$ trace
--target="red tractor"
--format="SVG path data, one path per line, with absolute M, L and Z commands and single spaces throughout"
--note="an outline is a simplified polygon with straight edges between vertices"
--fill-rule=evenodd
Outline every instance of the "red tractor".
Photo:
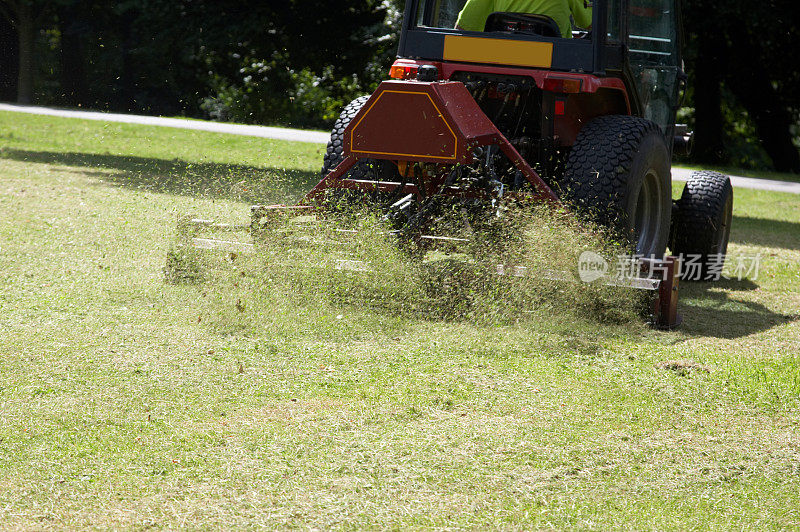
M 732 212 L 732 188 L 728 177 L 712 172 L 696 172 L 686 185 L 681 199 L 673 203 L 670 170 L 673 151 L 688 151 L 692 136 L 674 123 L 686 77 L 682 69 L 679 0 L 594 0 L 591 31 L 576 30 L 565 36 L 552 18 L 542 14 L 491 12 L 482 31 L 456 30 L 456 21 L 467 0 L 407 0 L 397 59 L 391 67 L 390 76 L 372 95 L 356 99 L 344 109 L 336 123 L 325 155 L 321 180 L 297 208 L 253 207 L 253 225 L 264 224 L 274 212 L 298 212 L 332 198 L 361 201 L 362 197 L 381 210 L 401 234 L 420 236 L 440 204 L 486 205 L 507 197 L 529 197 L 570 207 L 615 231 L 636 255 L 662 262 L 668 246 L 674 255 L 690 256 L 703 275 L 726 251 Z M 661 325 L 674 326 L 677 283 L 674 260 L 667 258 L 668 275 L 658 281 L 657 319 Z

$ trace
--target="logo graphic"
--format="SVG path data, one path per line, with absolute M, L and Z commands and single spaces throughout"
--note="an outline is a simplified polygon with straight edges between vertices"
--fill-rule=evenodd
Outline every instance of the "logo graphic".
M 607 261 L 600 255 L 591 251 L 585 251 L 580 255 L 578 263 L 578 272 L 580 280 L 586 283 L 590 283 L 605 276 L 608 271 L 609 266 Z

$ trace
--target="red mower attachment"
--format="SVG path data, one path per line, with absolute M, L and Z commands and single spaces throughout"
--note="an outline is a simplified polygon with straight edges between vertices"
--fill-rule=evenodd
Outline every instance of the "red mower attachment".
M 326 264 L 305 264 L 298 267 L 332 268 L 373 275 L 377 273 L 372 265 L 356 254 L 350 253 L 345 245 L 356 236 L 356 230 L 339 228 L 320 232 L 320 227 L 330 223 L 324 212 L 312 206 L 273 205 L 269 206 L 252 206 L 250 225 L 226 224 L 200 218 L 182 217 L 179 221 L 178 241 L 168 256 L 167 265 L 164 271 L 169 282 L 178 282 L 202 278 L 201 259 L 208 254 L 217 254 L 219 259 L 235 262 L 242 255 L 257 253 L 260 244 L 291 226 L 292 237 L 306 245 L 316 239 L 333 237 L 338 239 L 343 254 L 327 258 Z M 636 272 L 635 277 L 602 281 L 609 285 L 647 291 L 653 294 L 648 314 L 653 326 L 659 329 L 670 330 L 681 324 L 681 318 L 677 311 L 680 264 L 678 257 L 669 256 L 661 260 L 640 258 L 632 269 Z M 575 272 L 559 271 L 535 271 L 525 266 L 497 264 L 492 268 L 495 275 L 522 278 L 536 274 L 554 281 L 569 283 L 581 282 Z M 457 250 L 468 243 L 467 239 L 447 236 L 422 235 L 418 238 L 442 249 Z M 241 239 L 242 233 L 250 233 L 250 243 Z M 398 231 L 387 231 L 396 237 Z
M 666 256 L 663 260 L 647 259 L 641 259 L 642 267 L 647 272 L 647 276 L 655 281 L 653 290 L 656 290 L 656 296 L 653 301 L 652 305 L 653 325 L 658 329 L 671 330 L 679 326 L 683 320 L 677 311 L 679 284 L 681 264 L 679 258 L 674 256 Z
M 345 129 L 343 150 L 344 160 L 322 179 L 305 197 L 304 203 L 311 203 L 320 199 L 324 191 L 331 189 L 352 189 L 369 192 L 393 189 L 402 184 L 398 182 L 383 183 L 376 181 L 357 180 L 344 177 L 360 159 L 375 159 L 406 163 L 423 163 L 469 165 L 484 152 L 483 147 L 497 146 L 524 176 L 533 188 L 535 197 L 559 205 L 559 198 L 502 134 L 480 108 L 462 82 L 384 81 Z M 435 176 L 425 184 L 427 196 L 441 190 L 444 194 L 459 195 L 464 191 L 455 187 L 451 190 L 443 189 L 446 177 L 443 173 Z M 403 184 L 403 193 L 421 194 L 417 184 Z

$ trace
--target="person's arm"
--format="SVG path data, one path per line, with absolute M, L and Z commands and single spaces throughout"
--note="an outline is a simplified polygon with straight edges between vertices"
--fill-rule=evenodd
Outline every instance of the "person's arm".
M 456 29 L 472 31 L 483 31 L 488 17 L 493 12 L 494 4 L 494 0 L 468 0 L 459 14 L 456 24 Z
M 592 23 L 592 7 L 586 7 L 587 2 L 583 0 L 569 0 L 570 6 L 570 10 L 576 26 L 587 29 L 591 29 Z

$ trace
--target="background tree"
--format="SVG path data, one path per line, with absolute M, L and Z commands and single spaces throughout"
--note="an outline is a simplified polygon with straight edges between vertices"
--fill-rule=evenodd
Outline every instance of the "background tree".
M 6 16 L 0 16 L 0 50 L 3 50 L 0 54 L 0 100 L 5 101 L 13 101 L 17 99 L 18 63 L 18 40 L 16 36 L 15 30 L 10 21 Z
M 683 21 L 688 39 L 687 67 L 692 88 L 696 140 L 695 161 L 704 163 L 749 166 L 772 166 L 779 171 L 800 172 L 800 155 L 797 148 L 797 125 L 800 120 L 800 93 L 794 89 L 800 75 L 800 42 L 796 37 L 796 29 L 800 21 L 800 12 L 791 0 L 764 0 L 757 3 L 734 0 L 719 3 L 708 0 L 685 0 Z
M 403 0 L 288 0 L 277 2 L 248 2 L 237 0 L 0 0 L 0 99 L 150 114 L 181 115 L 243 122 L 325 128 L 335 120 L 342 106 L 357 96 L 371 91 L 385 76 L 396 50 Z M 797 135 L 800 118 L 800 60 L 800 41 L 795 36 L 800 14 L 791 0 L 730 1 L 684 0 L 683 19 L 687 37 L 685 54 L 690 83 L 684 116 L 696 130 L 695 162 L 800 172 Z
M 13 30 L 17 37 L 16 46 L 12 51 L 16 53 L 17 65 L 17 102 L 25 104 L 33 102 L 33 78 L 35 66 L 35 54 L 34 50 L 36 31 L 47 9 L 42 3 L 31 0 L 1 0 L 0 5 L 0 12 L 5 18 L 7 23 L 5 27 Z

